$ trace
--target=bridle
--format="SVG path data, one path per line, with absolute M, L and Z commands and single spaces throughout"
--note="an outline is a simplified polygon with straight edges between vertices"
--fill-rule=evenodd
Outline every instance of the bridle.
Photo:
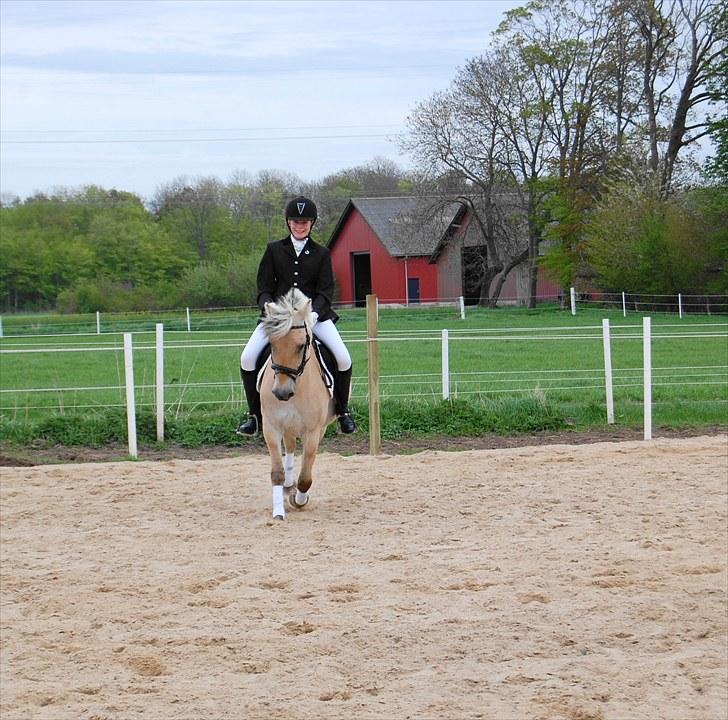
M 308 350 L 311 344 L 311 338 L 306 324 L 294 325 L 289 329 L 304 329 L 306 334 L 306 341 L 303 349 L 302 360 L 297 368 L 293 368 L 273 362 L 273 357 L 271 351 L 271 366 L 275 375 L 280 374 L 286 374 L 292 379 L 294 383 L 303 372 L 309 357 Z

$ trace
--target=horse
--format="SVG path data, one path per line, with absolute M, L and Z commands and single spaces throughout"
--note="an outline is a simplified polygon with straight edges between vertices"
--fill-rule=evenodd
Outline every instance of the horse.
M 310 299 L 295 287 L 276 302 L 266 303 L 262 323 L 270 344 L 270 359 L 261 371 L 260 384 L 263 435 L 271 458 L 271 480 L 273 488 L 273 519 L 283 520 L 286 516 L 284 493 L 287 497 L 290 508 L 301 509 L 309 502 L 309 491 L 312 484 L 312 470 L 319 446 L 327 427 L 336 417 L 333 399 L 312 341 L 313 318 Z M 298 437 L 302 440 L 303 456 L 299 475 L 294 487 L 294 456 Z

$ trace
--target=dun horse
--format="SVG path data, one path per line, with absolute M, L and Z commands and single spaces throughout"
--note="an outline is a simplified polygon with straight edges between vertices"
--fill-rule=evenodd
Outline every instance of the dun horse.
M 312 345 L 312 328 L 311 301 L 295 287 L 275 303 L 267 303 L 262 323 L 271 347 L 271 357 L 263 372 L 260 383 L 263 435 L 271 457 L 271 479 L 273 487 L 273 518 L 285 519 L 284 491 L 288 491 L 289 506 L 300 509 L 308 503 L 314 463 L 320 442 L 328 425 L 335 419 L 334 404 L 329 390 L 323 379 L 320 363 Z M 301 438 L 303 450 L 301 469 L 294 489 L 294 456 L 297 438 Z

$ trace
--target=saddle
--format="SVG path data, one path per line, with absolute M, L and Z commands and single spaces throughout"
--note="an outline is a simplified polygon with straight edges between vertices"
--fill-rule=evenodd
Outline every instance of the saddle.
M 312 342 L 312 346 L 321 368 L 321 378 L 331 397 L 333 397 L 335 374 L 337 365 L 333 352 L 323 343 L 318 339 L 313 337 Z M 258 357 L 256 363 L 257 382 L 256 386 L 259 392 L 264 370 L 270 364 L 271 352 L 270 344 L 267 344 Z

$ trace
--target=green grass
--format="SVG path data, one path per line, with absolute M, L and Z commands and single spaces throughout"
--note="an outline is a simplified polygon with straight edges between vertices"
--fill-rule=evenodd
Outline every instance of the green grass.
M 458 436 L 488 432 L 513 433 L 562 428 L 587 429 L 606 426 L 601 318 L 610 318 L 616 423 L 634 428 L 642 425 L 642 315 L 592 309 L 580 310 L 576 315 L 542 306 L 534 310 L 468 308 L 465 321 L 454 308 L 380 309 L 378 329 L 382 404 L 382 428 L 385 439 L 436 432 Z M 105 320 L 114 332 L 94 332 L 78 336 L 53 332 L 55 317 L 34 316 L 33 331 L 46 335 L 11 335 L 22 326 L 18 318 L 3 318 L 5 336 L 0 343 L 0 440 L 94 445 L 126 439 L 123 332 L 145 323 L 151 328 L 165 317 L 134 315 Z M 236 442 L 231 430 L 245 408 L 238 370 L 239 352 L 256 322 L 254 311 L 207 313 L 193 332 L 165 329 L 165 410 L 168 439 L 190 445 Z M 728 320 L 724 317 L 658 315 L 652 317 L 653 417 L 654 426 L 685 427 L 728 425 Z M 140 442 L 154 442 L 153 412 L 155 375 L 154 332 L 134 332 L 134 363 Z M 342 310 L 339 328 L 354 358 L 353 404 L 361 427 L 367 428 L 367 352 L 365 311 Z M 449 331 L 450 402 L 442 402 L 441 365 L 441 330 Z

